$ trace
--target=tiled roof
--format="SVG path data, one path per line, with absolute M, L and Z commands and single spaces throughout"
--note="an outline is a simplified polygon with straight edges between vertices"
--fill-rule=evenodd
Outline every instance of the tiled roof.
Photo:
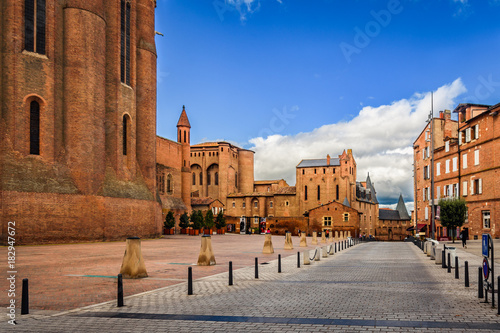
M 168 196 L 162 198 L 162 208 L 169 209 L 187 210 L 187 208 L 182 200 L 182 199 L 174 197 Z
M 296 194 L 296 187 L 294 186 L 290 186 L 286 187 L 282 187 L 278 189 L 275 193 L 276 194 Z
M 390 210 L 384 209 L 380 209 L 379 212 L 379 220 L 401 220 L 400 216 L 398 211 L 396 210 L 388 209 Z
M 207 206 L 211 204 L 211 203 L 215 201 L 216 200 L 210 197 L 197 197 L 195 198 L 191 198 L 191 205 L 194 206 L 200 206 L 202 205 Z
M 297 166 L 297 168 L 308 167 L 313 167 L 334 166 L 340 166 L 340 162 L 339 158 L 332 158 L 330 159 L 330 163 L 328 166 L 327 162 L 327 158 L 323 159 L 312 159 L 302 160 Z
M 177 126 L 183 126 L 191 128 L 187 115 L 185 109 L 184 105 L 179 120 L 177 124 Z
M 254 184 L 259 185 L 271 184 L 275 184 L 279 183 L 279 180 L 262 180 L 258 181 L 254 181 Z

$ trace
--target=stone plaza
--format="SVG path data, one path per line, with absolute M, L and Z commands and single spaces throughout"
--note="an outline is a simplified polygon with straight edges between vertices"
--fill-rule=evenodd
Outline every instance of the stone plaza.
M 217 265 L 205 267 L 195 266 L 199 244 L 199 237 L 170 236 L 166 239 L 143 241 L 143 252 L 149 277 L 141 280 L 124 280 L 125 307 L 116 307 L 116 280 L 104 266 L 119 270 L 124 243 L 111 243 L 60 245 L 56 246 L 61 254 L 66 252 L 67 261 L 74 261 L 73 266 L 56 261 L 45 265 L 49 268 L 37 279 L 34 275 L 30 275 L 30 314 L 21 316 L 18 308 L 15 326 L 9 325 L 6 318 L 0 325 L 0 331 L 25 332 L 286 332 L 369 331 L 385 332 L 404 331 L 440 331 L 450 332 L 473 331 L 483 332 L 500 330 L 500 319 L 495 308 L 477 297 L 477 267 L 481 264 L 480 242 L 470 241 L 467 250 L 457 247 L 457 254 L 461 263 L 459 280 L 438 265 L 411 242 L 373 242 L 361 243 L 304 266 L 304 249 L 311 258 L 317 245 L 322 247 L 328 244 L 313 245 L 308 237 L 308 247 L 299 247 L 298 237 L 293 237 L 294 250 L 284 250 L 284 236 L 273 236 L 275 253 L 262 255 L 263 235 L 226 235 L 212 238 Z M 29 256 L 31 262 L 24 267 L 20 259 L 19 270 L 29 275 L 42 265 Z M 187 267 L 193 267 L 193 296 L 187 293 Z M 20 248 L 20 253 L 50 251 L 50 246 Z M 470 288 L 464 286 L 464 259 L 469 262 Z M 228 286 L 228 261 L 233 263 L 234 285 Z M 254 258 L 259 260 L 259 278 L 255 279 Z M 301 266 L 297 268 L 297 252 L 301 252 Z M 92 248 L 98 249 L 86 260 L 84 253 L 90 253 Z M 280 273 L 278 273 L 278 254 L 282 256 Z M 89 271 L 88 261 L 94 263 L 93 271 Z

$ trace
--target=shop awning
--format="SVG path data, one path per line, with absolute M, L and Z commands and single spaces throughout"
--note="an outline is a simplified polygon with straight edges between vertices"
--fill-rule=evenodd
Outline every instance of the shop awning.
M 426 231 L 427 227 L 427 224 L 417 224 L 417 227 L 419 231 Z

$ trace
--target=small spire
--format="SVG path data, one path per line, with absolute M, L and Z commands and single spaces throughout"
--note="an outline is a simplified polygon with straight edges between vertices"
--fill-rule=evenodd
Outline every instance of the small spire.
M 191 128 L 187 115 L 187 114 L 185 110 L 185 106 L 183 104 L 183 107 L 179 120 L 177 124 L 177 127 L 186 127 Z

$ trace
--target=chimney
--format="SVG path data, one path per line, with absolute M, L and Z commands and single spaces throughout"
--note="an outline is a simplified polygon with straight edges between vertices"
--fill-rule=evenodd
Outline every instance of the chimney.
M 444 116 L 445 120 L 451 120 L 451 111 L 446 109 L 445 111 L 444 109 Z
M 444 119 L 444 112 L 443 111 L 439 111 L 439 117 L 440 119 Z
M 330 165 L 330 156 L 331 155 L 327 154 L 327 165 Z

